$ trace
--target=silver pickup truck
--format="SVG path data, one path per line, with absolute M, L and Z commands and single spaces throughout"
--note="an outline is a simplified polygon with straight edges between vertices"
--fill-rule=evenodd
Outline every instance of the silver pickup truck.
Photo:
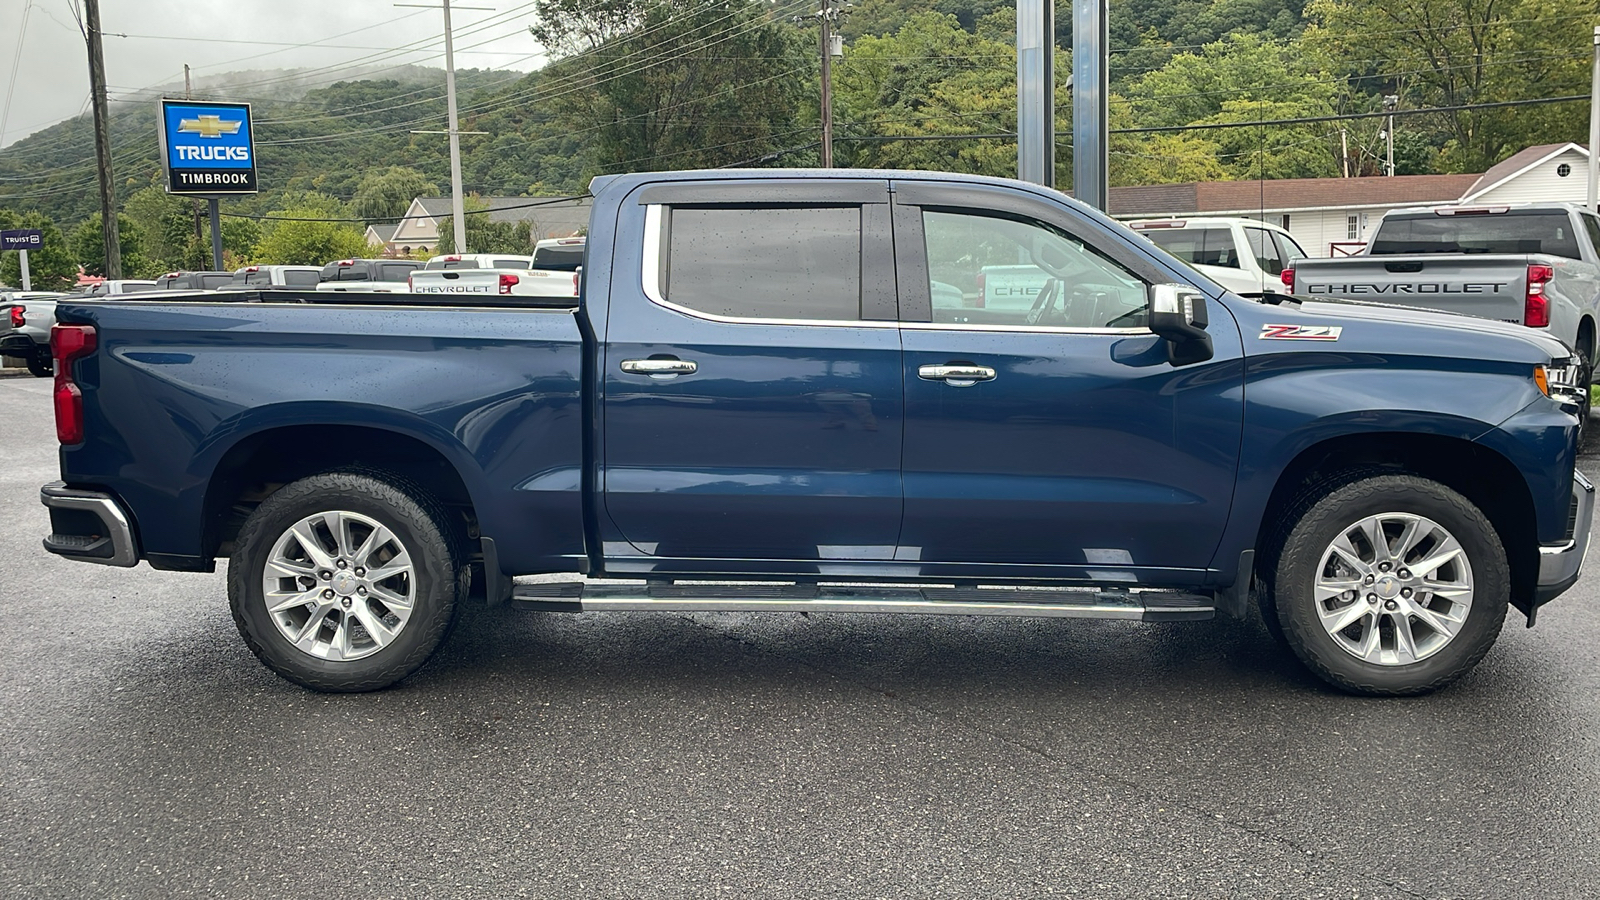
M 1552 374 L 1561 385 L 1580 393 L 1586 422 L 1597 347 L 1596 324 L 1600 311 L 1600 216 L 1577 205 L 1549 203 L 1517 206 L 1409 208 L 1386 213 L 1365 251 L 1352 257 L 1300 260 L 1283 278 L 1294 294 L 1312 297 L 1338 297 L 1472 315 L 1544 330 L 1575 350 L 1576 370 Z

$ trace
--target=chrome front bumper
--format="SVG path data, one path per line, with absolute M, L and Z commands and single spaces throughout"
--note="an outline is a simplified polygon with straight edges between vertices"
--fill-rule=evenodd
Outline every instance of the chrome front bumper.
M 1595 500 L 1595 488 L 1582 473 L 1574 471 L 1572 494 L 1572 529 L 1568 539 L 1560 544 L 1541 546 L 1539 575 L 1535 591 L 1536 605 L 1540 605 L 1558 596 L 1572 586 L 1578 579 L 1589 543 Z
M 116 499 L 107 493 L 69 488 L 62 482 L 56 481 L 41 487 L 41 503 L 51 510 L 52 533 L 43 542 L 46 551 L 78 561 L 123 567 L 135 567 L 140 560 L 130 519 Z

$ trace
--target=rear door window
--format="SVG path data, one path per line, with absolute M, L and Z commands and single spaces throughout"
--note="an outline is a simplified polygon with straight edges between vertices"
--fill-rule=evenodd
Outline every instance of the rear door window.
M 576 271 L 583 265 L 584 251 L 584 243 L 539 248 L 535 251 L 532 268 L 556 271 Z
M 1207 265 L 1231 268 L 1240 268 L 1234 240 L 1230 230 L 1226 228 L 1186 228 L 1182 229 L 1154 229 L 1140 230 L 1141 234 L 1177 258 L 1192 265 Z
M 761 208 L 733 207 L 677 207 L 665 209 L 665 261 L 660 274 L 660 289 L 667 302 L 717 316 L 756 319 L 855 321 L 861 320 L 861 210 L 858 206 Z

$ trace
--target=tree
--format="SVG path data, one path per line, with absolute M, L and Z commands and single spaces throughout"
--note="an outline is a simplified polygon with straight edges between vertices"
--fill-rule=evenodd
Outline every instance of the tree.
M 413 200 L 421 196 L 432 196 L 438 193 L 438 187 L 418 170 L 399 166 L 390 166 L 385 169 L 372 171 L 362 178 L 352 200 L 356 216 L 370 222 L 396 219 L 403 215 Z
M 101 213 L 95 213 L 78 225 L 71 235 L 71 245 L 78 261 L 86 275 L 105 277 L 105 258 Z M 142 251 L 139 233 L 128 217 L 118 214 L 119 243 L 124 278 L 151 278 L 167 270 L 157 267 Z
M 537 102 L 549 102 L 571 134 L 590 134 L 592 165 L 602 172 L 715 167 L 757 158 L 799 140 L 793 118 L 802 94 L 801 72 L 808 61 L 794 28 L 768 20 L 762 6 L 752 0 L 540 0 L 534 34 L 544 45 L 566 56 L 548 69 Z
M 1205 46 L 1200 53 L 1176 54 L 1166 65 L 1131 82 L 1128 93 L 1133 118 L 1142 126 L 1240 123 L 1333 114 L 1341 92 L 1340 85 L 1326 74 L 1320 57 L 1294 45 L 1265 40 L 1254 35 L 1236 34 Z M 1218 129 L 1191 133 L 1190 141 L 1210 143 L 1216 146 L 1216 161 L 1232 178 L 1267 178 L 1327 177 L 1339 174 L 1336 131 L 1318 124 Z
M 1305 46 L 1338 62 L 1338 73 L 1368 91 L 1399 96 L 1402 106 L 1412 108 L 1455 106 L 1589 93 L 1590 32 L 1578 22 L 1591 21 L 1600 10 L 1598 0 L 1581 0 L 1556 7 L 1534 0 L 1313 0 L 1305 9 L 1314 25 L 1306 30 Z M 1444 112 L 1437 118 L 1438 165 L 1447 171 L 1479 172 L 1530 144 L 1586 139 L 1587 106 L 1581 103 Z M 1378 109 L 1376 95 L 1369 108 Z
M 41 229 L 43 244 L 40 249 L 29 251 L 30 279 L 34 290 L 68 291 L 77 283 L 78 267 L 67 240 L 58 227 L 41 213 L 35 211 L 19 214 L 0 209 L 0 228 Z M 0 252 L 0 283 L 21 287 L 20 251 Z
M 330 221 L 325 206 L 312 204 L 276 210 L 269 214 L 276 219 L 251 252 L 254 260 L 262 264 L 321 265 L 344 258 L 361 258 L 377 252 L 366 243 L 363 230 L 344 222 Z

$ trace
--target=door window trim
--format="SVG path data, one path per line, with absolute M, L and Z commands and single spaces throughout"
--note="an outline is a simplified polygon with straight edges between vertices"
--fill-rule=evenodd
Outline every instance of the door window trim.
M 882 328 L 897 328 L 900 324 L 897 320 L 858 319 L 846 320 L 824 319 L 798 319 L 728 316 L 694 309 L 668 300 L 662 289 L 663 260 L 667 258 L 666 245 L 669 236 L 665 227 L 665 210 L 670 204 L 648 203 L 645 207 L 644 234 L 641 265 L 641 290 L 651 302 L 665 309 L 695 318 L 724 324 Z M 863 206 L 862 213 L 863 269 L 867 269 L 868 241 L 867 231 L 869 219 Z M 867 301 L 869 288 L 865 278 L 861 287 L 863 308 Z
M 899 325 L 902 329 L 920 331 L 962 331 L 1080 335 L 1146 335 L 1155 333 L 1146 326 L 1124 327 L 1080 327 L 946 323 L 933 323 L 929 267 L 923 220 L 924 209 L 974 216 L 1030 221 L 1036 225 L 1046 224 L 1026 214 L 975 206 L 967 206 L 939 203 L 906 203 L 897 196 L 894 203 L 895 252 L 899 277 L 901 318 Z M 1147 299 L 1151 284 L 1137 273 L 1128 270 L 1129 275 L 1145 284 Z M 1122 265 L 1119 261 L 1107 257 L 1113 264 Z

